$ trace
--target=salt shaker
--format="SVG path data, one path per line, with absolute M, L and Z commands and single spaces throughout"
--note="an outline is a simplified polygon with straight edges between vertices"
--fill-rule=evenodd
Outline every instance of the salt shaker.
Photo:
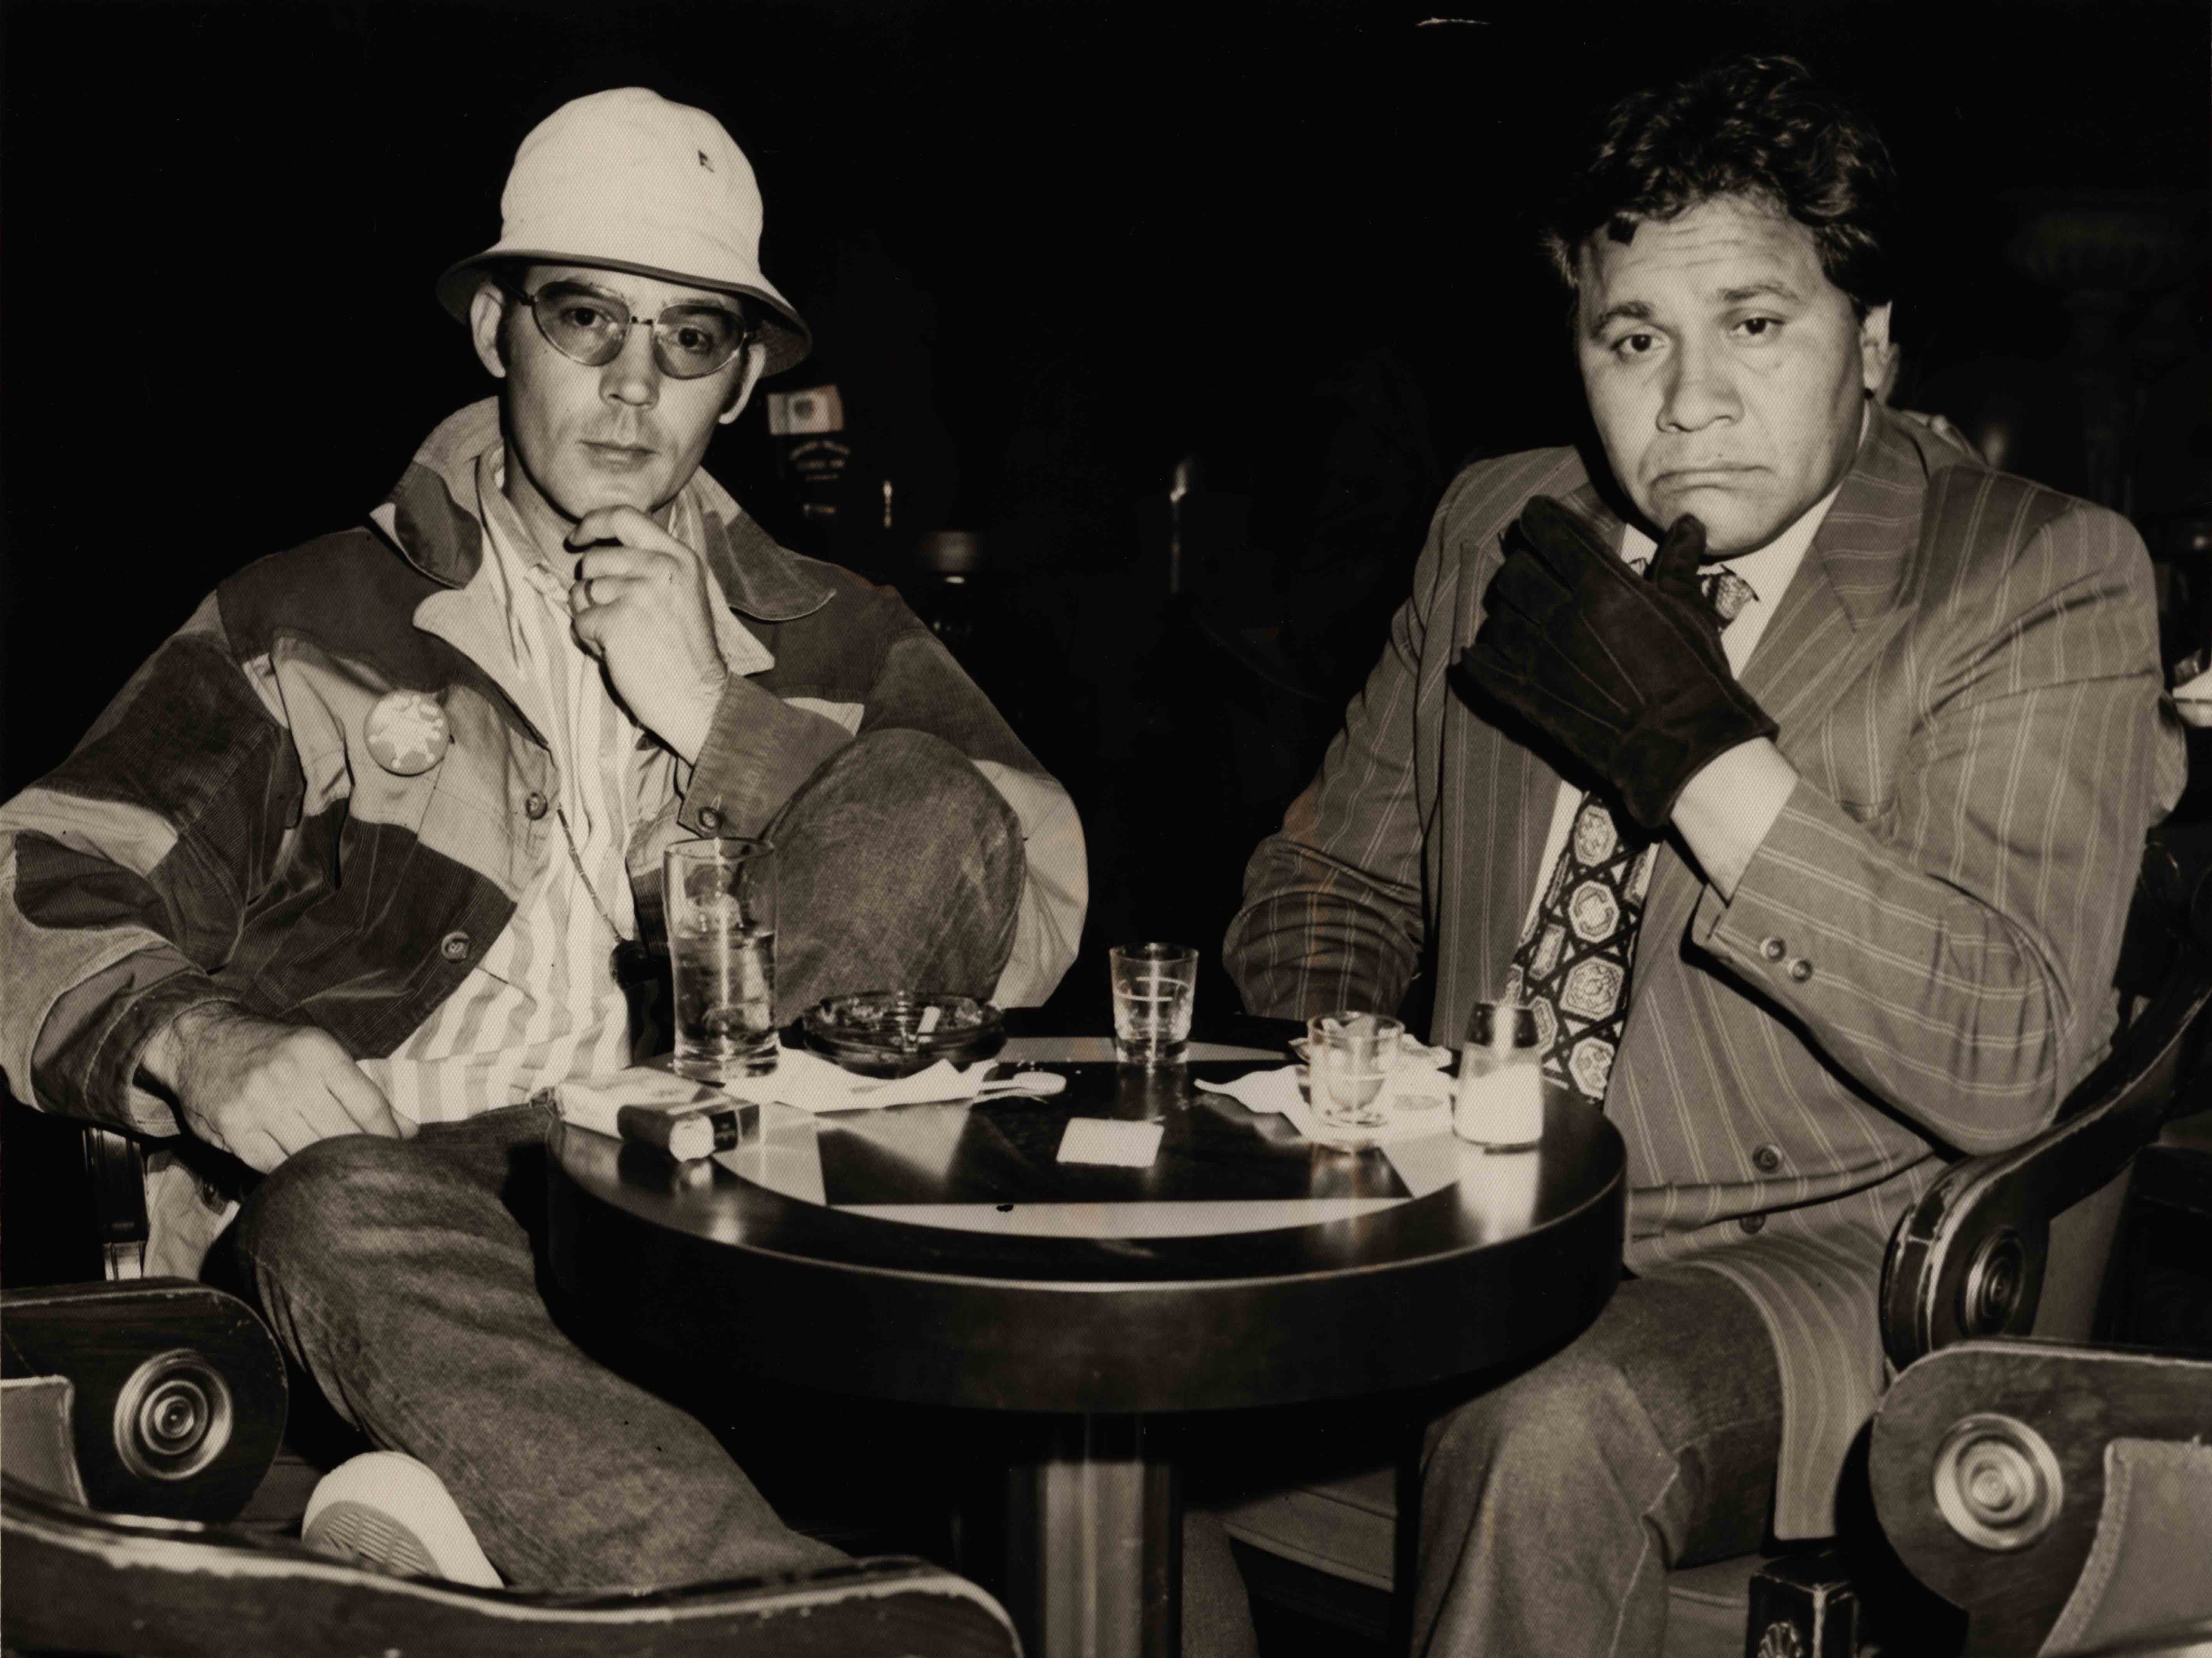
M 1543 1125 L 1543 1087 L 1536 1017 L 1532 1008 L 1522 1004 L 1476 1002 L 1472 1008 L 1462 1050 L 1455 1117 L 1455 1131 L 1462 1138 L 1494 1151 L 1526 1150 L 1540 1143 Z

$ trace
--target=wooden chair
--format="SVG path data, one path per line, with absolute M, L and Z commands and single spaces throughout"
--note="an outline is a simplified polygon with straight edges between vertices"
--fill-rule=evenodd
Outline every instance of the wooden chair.
M 1019 1643 L 1002 1608 L 974 1584 L 918 1560 L 878 1558 L 819 1572 L 632 1594 L 555 1594 L 477 1589 L 355 1567 L 284 1539 L 230 1524 L 268 1467 L 285 1420 L 286 1376 L 273 1339 L 243 1303 L 187 1280 L 149 1280 L 11 1293 L 0 1304 L 0 1641 L 8 1654 L 110 1654 L 124 1658 L 289 1658 L 299 1653 L 387 1655 L 387 1658 L 613 1658 L 629 1652 L 659 1658 L 1018 1658 Z
M 2051 1126 L 2017 1148 L 1956 1162 L 1896 1227 L 1880 1288 L 1884 1348 L 1899 1372 L 1954 1343 L 2001 1337 L 2083 1341 L 2090 1337 L 2131 1161 L 2172 1115 L 2203 1105 L 2204 1055 L 2212 1028 L 2212 846 L 2204 836 L 2153 836 L 2141 869 L 2119 978 L 2130 1012 L 2106 1060 L 2070 1093 Z M 1385 1466 L 1243 1502 L 1222 1512 L 1231 1539 L 1261 1555 L 1248 1576 L 1256 1600 L 1274 1600 L 1375 1635 L 1389 1625 L 1382 1607 L 1407 1569 L 1397 1521 L 1401 1495 L 1412 1490 L 1409 1471 Z M 1835 1558 L 1804 1549 L 1780 1558 L 1729 1560 L 1669 1575 L 1668 1658 L 1779 1651 L 1823 1655 L 1854 1649 L 1838 1642 L 1857 1617 L 1847 1574 Z
M 1919 1359 L 1894 1382 L 1875 1419 L 1868 1470 L 1883 1532 L 1921 1582 L 1968 1613 L 1967 1657 L 2101 1649 L 2112 1643 L 2175 1638 L 2212 1617 L 2212 1360 L 2013 1339 L 1963 1340 Z

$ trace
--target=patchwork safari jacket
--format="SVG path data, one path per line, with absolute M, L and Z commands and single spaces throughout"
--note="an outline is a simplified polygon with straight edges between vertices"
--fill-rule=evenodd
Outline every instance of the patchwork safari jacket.
M 462 410 L 434 432 L 371 521 L 255 562 L 222 583 L 137 672 L 64 763 L 0 810 L 0 1073 L 12 1094 L 46 1109 L 149 1136 L 179 1133 L 170 1105 L 139 1084 L 138 1059 L 150 1036 L 189 1006 L 216 999 L 328 1030 L 359 1059 L 389 1054 L 459 986 L 507 923 L 521 893 L 562 844 L 545 803 L 559 797 L 550 747 L 487 665 L 504 652 L 502 620 L 483 580 L 483 532 L 472 507 L 476 461 L 500 440 L 495 402 Z M 1042 1001 L 1073 958 L 1088 895 L 1082 832 L 1069 799 L 896 593 L 779 547 L 702 471 L 686 486 L 682 513 L 756 653 L 734 666 L 779 701 L 732 695 L 684 786 L 656 819 L 639 823 L 626 853 L 634 887 L 647 900 L 662 847 L 689 834 L 758 832 L 813 770 L 851 738 L 880 728 L 921 729 L 953 743 L 1012 805 L 1026 836 L 1027 874 L 1012 954 L 995 993 L 1014 1005 Z M 428 769 L 403 776 L 372 758 L 367 729 L 370 712 L 395 691 L 421 693 L 443 709 L 451 746 Z

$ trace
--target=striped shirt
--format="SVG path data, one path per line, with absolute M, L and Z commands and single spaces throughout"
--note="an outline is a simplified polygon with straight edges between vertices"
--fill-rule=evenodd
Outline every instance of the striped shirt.
M 450 1122 L 521 1101 L 558 1082 L 607 1074 L 632 1062 L 627 999 L 612 970 L 613 949 L 639 932 L 623 853 L 635 825 L 653 817 L 676 794 L 678 762 L 611 694 L 599 665 L 574 638 L 568 598 L 571 578 L 544 557 L 504 493 L 503 449 L 495 447 L 477 460 L 478 510 L 488 551 L 477 577 L 504 616 L 510 661 L 486 664 L 549 741 L 558 780 L 551 851 L 504 929 L 461 986 L 387 1057 L 359 1060 L 361 1069 L 385 1091 L 396 1114 L 419 1122 Z M 674 533 L 684 539 L 689 503 L 680 497 Z

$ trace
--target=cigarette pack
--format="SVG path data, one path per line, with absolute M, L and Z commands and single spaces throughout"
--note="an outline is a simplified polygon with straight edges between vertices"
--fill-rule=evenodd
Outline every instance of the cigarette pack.
M 685 1105 L 623 1104 L 617 1109 L 617 1124 L 622 1139 L 653 1145 L 678 1161 L 687 1161 L 707 1157 L 714 1151 L 733 1150 L 740 1144 L 739 1103 L 726 1100 Z
M 550 1091 L 560 1114 L 569 1124 L 652 1147 L 681 1162 L 704 1157 L 717 1151 L 735 1149 L 741 1142 L 741 1114 L 750 1108 L 707 1085 L 650 1066 L 637 1066 L 589 1082 L 568 1080 Z

